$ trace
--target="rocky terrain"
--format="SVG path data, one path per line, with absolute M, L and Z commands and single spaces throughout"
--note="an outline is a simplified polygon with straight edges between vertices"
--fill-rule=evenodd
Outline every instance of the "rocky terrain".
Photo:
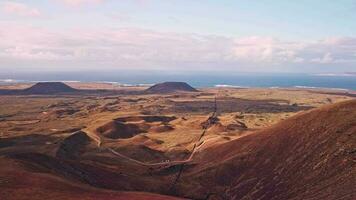
M 356 126 L 356 99 L 349 93 L 334 91 L 321 91 L 293 89 L 268 89 L 200 88 L 196 91 L 179 89 L 179 92 L 171 92 L 170 86 L 161 88 L 155 92 L 147 92 L 147 88 L 135 88 L 101 89 L 93 84 L 87 89 L 82 84 L 79 88 L 59 85 L 52 95 L 39 93 L 0 95 L 0 199 L 10 200 L 17 199 L 218 199 L 354 199 L 356 192 L 354 181 L 355 172 Z M 74 92 L 68 95 L 69 90 L 91 90 L 89 93 Z M 177 91 L 179 87 L 174 86 L 172 90 Z

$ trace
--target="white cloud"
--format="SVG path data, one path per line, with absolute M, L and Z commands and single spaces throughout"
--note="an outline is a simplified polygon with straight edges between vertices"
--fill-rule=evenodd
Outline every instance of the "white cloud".
M 287 42 L 268 37 L 248 37 L 246 38 L 235 39 L 234 44 L 234 54 L 238 60 L 246 60 L 250 62 L 266 62 L 271 63 L 292 62 L 301 62 L 305 59 L 298 57 L 298 53 L 307 45 L 299 42 Z
M 48 29 L 0 23 L 0 66 L 4 66 L 4 63 L 15 66 L 22 62 L 24 66 L 28 63 L 56 68 L 65 66 L 69 69 L 78 66 L 84 66 L 88 68 L 104 67 L 109 68 L 138 68 L 193 69 L 232 69 L 246 71 L 290 70 L 299 66 L 309 66 L 311 71 L 313 67 L 327 65 L 336 63 L 340 66 L 356 65 L 356 45 L 346 41 L 356 41 L 356 38 L 347 38 L 329 39 L 311 42 L 291 41 L 284 41 L 272 38 L 258 37 L 235 38 L 218 36 L 191 34 L 184 34 L 160 32 L 143 29 L 126 28 L 116 29 L 78 29 L 74 30 L 64 29 L 60 31 L 52 31 Z
M 334 59 L 330 53 L 326 53 L 322 56 L 324 57 L 319 58 L 315 58 L 311 60 L 313 62 L 325 64 L 332 63 L 334 62 Z
M 22 3 L 14 2 L 6 1 L 8 2 L 1 3 L 1 10 L 6 13 L 25 17 L 37 17 L 41 15 L 41 13 L 38 9 L 34 8 Z

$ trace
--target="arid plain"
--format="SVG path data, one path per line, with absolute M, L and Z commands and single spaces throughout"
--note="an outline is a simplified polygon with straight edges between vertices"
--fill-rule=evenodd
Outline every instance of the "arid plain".
M 183 83 L 165 83 L 151 90 L 146 87 L 124 87 L 106 83 L 67 83 L 69 90 L 59 91 L 66 85 L 46 83 L 41 85 L 33 86 L 29 84 L 2 86 L 3 95 L 0 95 L 0 199 L 171 199 L 180 198 L 199 199 L 352 199 L 355 195 L 355 173 L 356 93 L 352 91 L 286 88 L 199 88 L 195 89 Z M 25 90 L 32 87 L 39 87 L 22 93 L 8 92 L 15 90 Z M 32 91 L 49 91 L 49 94 L 40 94 Z

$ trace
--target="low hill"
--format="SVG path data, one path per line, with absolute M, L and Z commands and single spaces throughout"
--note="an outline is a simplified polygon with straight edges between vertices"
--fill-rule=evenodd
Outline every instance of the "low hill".
M 351 199 L 356 196 L 355 179 L 351 177 L 356 174 L 355 154 L 356 150 L 356 100 L 352 100 L 311 110 L 283 121 L 276 125 L 222 145 L 209 148 L 197 156 L 194 165 L 186 171 L 180 183 L 181 187 L 179 193 L 195 198 L 210 198 L 214 197 L 218 199 L 335 199 Z
M 71 93 L 76 92 L 77 90 L 61 82 L 39 82 L 29 88 L 22 90 L 22 93 L 27 94 L 52 94 Z
M 162 83 L 156 84 L 145 90 L 146 93 L 155 93 L 162 94 L 166 93 L 183 92 L 195 92 L 199 91 L 197 90 L 188 84 L 184 82 L 166 82 Z

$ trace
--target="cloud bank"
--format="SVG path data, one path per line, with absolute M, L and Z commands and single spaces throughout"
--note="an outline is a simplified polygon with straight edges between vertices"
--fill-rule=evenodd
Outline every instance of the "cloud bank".
M 2 23 L 0 27 L 0 66 L 21 66 L 25 67 L 38 66 L 67 69 L 69 70 L 74 67 L 82 67 L 88 69 L 138 69 L 209 70 L 266 71 L 295 71 L 302 70 L 311 71 L 315 69 L 329 71 L 333 69 L 350 69 L 356 65 L 356 38 L 349 37 L 337 38 L 330 38 L 314 41 L 287 41 L 266 37 L 250 37 L 238 38 L 208 35 L 170 33 L 172 32 L 161 32 L 143 29 L 128 28 L 114 29 L 66 29 L 58 31 L 30 26 L 22 26 Z

